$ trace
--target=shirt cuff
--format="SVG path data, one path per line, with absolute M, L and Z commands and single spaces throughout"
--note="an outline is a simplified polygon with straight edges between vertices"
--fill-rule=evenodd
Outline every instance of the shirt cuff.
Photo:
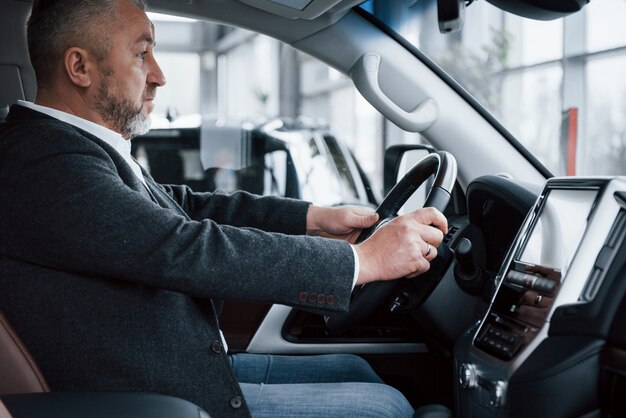
M 353 252 L 354 256 L 354 274 L 353 279 L 352 288 L 353 290 L 355 286 L 359 275 L 360 269 L 360 263 L 358 255 L 355 246 L 351 245 L 351 248 Z

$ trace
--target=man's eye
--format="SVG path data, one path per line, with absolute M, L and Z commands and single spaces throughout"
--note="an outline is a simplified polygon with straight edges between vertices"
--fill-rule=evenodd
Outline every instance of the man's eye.
M 137 53 L 137 57 L 141 59 L 142 60 L 144 60 L 146 55 L 147 55 L 147 53 L 149 52 L 146 51 L 142 52 L 138 54 Z

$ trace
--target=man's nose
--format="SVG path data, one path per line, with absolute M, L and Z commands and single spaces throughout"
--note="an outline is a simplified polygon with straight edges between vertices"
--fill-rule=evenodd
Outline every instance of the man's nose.
M 148 74 L 147 83 L 151 85 L 155 85 L 159 87 L 166 85 L 166 79 L 163 73 L 154 56 L 154 55 L 150 54 L 151 61 L 150 64 L 150 70 Z

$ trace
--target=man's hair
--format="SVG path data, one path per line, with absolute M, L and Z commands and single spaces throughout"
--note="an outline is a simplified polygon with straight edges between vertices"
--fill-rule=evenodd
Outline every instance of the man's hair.
M 27 30 L 28 47 L 31 61 L 36 74 L 38 85 L 49 83 L 53 78 L 56 69 L 60 66 L 64 52 L 71 47 L 81 47 L 94 54 L 98 61 L 105 59 L 110 52 L 111 42 L 107 33 L 113 33 L 119 21 L 117 14 L 117 0 L 35 0 L 28 23 Z M 144 11 L 146 10 L 145 0 L 130 0 Z

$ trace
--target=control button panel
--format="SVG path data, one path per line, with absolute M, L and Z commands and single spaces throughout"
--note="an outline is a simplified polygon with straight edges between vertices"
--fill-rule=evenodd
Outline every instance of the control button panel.
M 505 360 L 510 360 L 518 352 L 524 341 L 522 337 L 512 332 L 506 330 L 494 324 L 485 324 L 476 340 L 476 345 L 482 349 L 496 356 Z

